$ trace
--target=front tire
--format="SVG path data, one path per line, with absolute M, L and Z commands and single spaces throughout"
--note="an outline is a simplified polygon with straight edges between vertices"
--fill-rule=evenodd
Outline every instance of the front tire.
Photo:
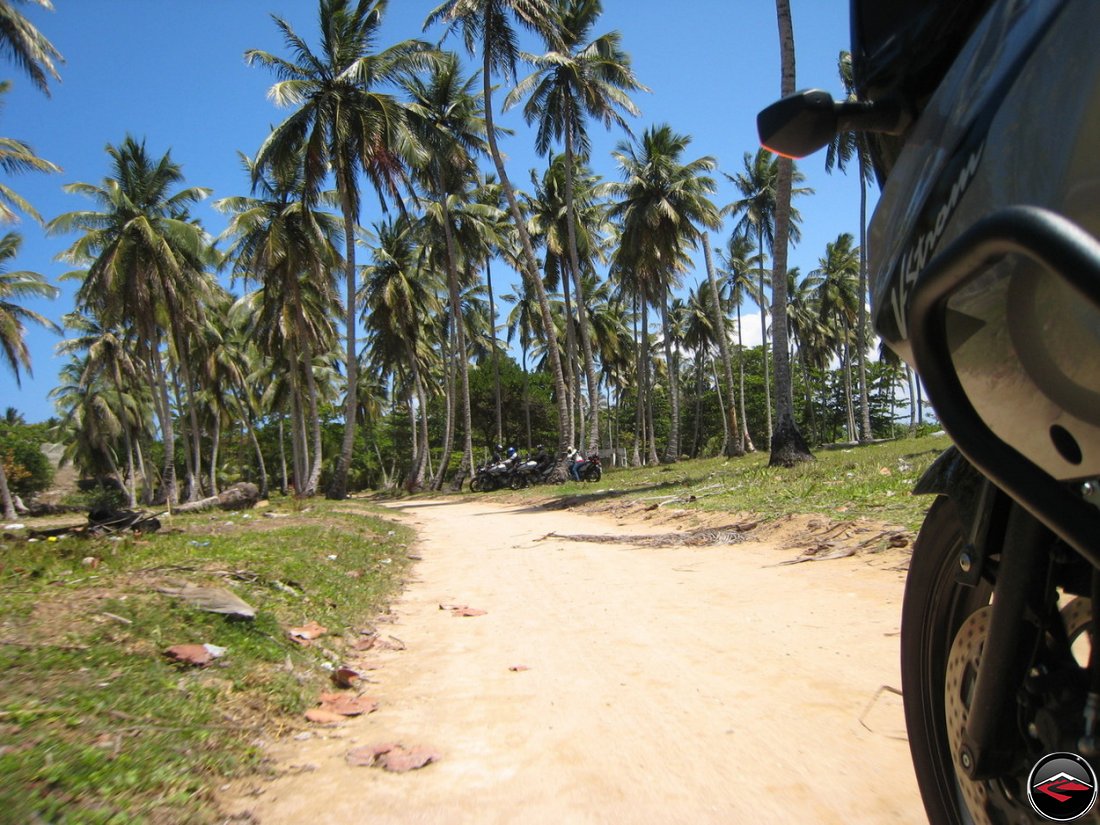
M 945 705 L 945 686 L 948 659 L 955 636 L 969 615 L 989 604 L 991 588 L 985 581 L 974 587 L 961 586 L 956 580 L 959 570 L 959 558 L 965 543 L 964 529 L 954 502 L 943 496 L 934 502 L 925 519 L 915 544 L 906 583 L 901 622 L 901 657 L 902 689 L 907 730 L 916 775 L 929 820 L 934 823 L 966 822 L 971 820 L 964 809 L 949 742 Z

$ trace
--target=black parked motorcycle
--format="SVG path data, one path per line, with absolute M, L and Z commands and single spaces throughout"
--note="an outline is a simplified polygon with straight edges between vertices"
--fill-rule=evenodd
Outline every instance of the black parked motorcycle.
M 903 605 L 901 647 L 904 706 L 912 756 L 927 813 L 932 822 L 1018 823 L 1077 818 L 1095 803 L 1100 749 L 1100 658 L 1092 644 L 1100 595 L 1100 103 L 1100 3 L 1082 0 L 852 0 L 853 68 L 859 101 L 835 103 L 824 91 L 802 92 L 763 111 L 758 119 L 763 143 L 788 156 L 801 156 L 826 145 L 839 130 L 860 133 L 883 189 L 870 230 L 872 313 L 884 341 L 918 370 L 942 424 L 955 442 L 918 484 L 917 492 L 935 495 L 914 549 Z

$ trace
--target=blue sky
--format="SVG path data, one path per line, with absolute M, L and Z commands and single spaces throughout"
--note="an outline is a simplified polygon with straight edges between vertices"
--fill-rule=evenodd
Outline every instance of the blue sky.
M 0 114 L 0 134 L 28 142 L 39 155 L 63 167 L 60 175 L 26 175 L 4 179 L 48 220 L 59 214 L 92 206 L 91 201 L 62 192 L 62 185 L 76 181 L 99 183 L 109 171 L 105 147 L 133 134 L 157 157 L 168 150 L 183 169 L 187 184 L 213 188 L 212 200 L 248 192 L 236 152 L 254 153 L 273 124 L 287 115 L 265 97 L 273 78 L 264 68 L 246 66 L 242 53 L 250 47 L 286 54 L 269 14 L 278 14 L 314 44 L 316 4 L 313 0 L 192 0 L 168 3 L 145 0 L 55 0 L 53 13 L 28 4 L 23 11 L 65 56 L 61 83 L 51 83 L 51 98 L 39 93 L 12 65 L 0 62 L 0 78 L 10 78 L 14 85 Z M 635 135 L 660 122 L 694 138 L 686 157 L 714 156 L 723 172 L 740 172 L 744 153 L 756 151 L 755 113 L 779 96 L 779 52 L 773 0 L 606 0 L 597 33 L 618 29 L 640 80 L 653 91 L 635 96 L 642 115 L 631 125 Z M 813 270 L 827 243 L 846 231 L 858 234 L 859 196 L 857 176 L 825 173 L 823 152 L 799 163 L 815 194 L 798 202 L 803 218 L 801 243 L 791 250 L 790 265 Z M 837 56 L 848 44 L 847 0 L 792 0 L 799 88 L 820 87 L 839 95 Z M 24 375 L 20 389 L 6 367 L 0 375 L 4 406 L 15 406 L 31 421 L 44 420 L 54 412 L 48 397 L 62 362 L 53 352 L 60 336 L 32 327 L 27 335 L 34 377 Z M 26 217 L 15 229 L 24 236 L 23 248 L 11 268 L 41 272 L 63 290 L 59 300 L 26 303 L 56 321 L 73 308 L 73 286 L 56 280 L 68 267 L 54 259 L 74 238 L 46 237 L 34 221 Z M 517 109 L 497 119 L 516 133 L 502 140 L 509 174 L 516 186 L 528 186 L 530 169 L 546 167 L 533 150 L 533 131 L 524 125 Z M 437 41 L 442 30 L 421 31 L 423 20 L 438 0 L 391 0 L 383 32 L 385 43 L 413 36 Z M 618 176 L 609 152 L 626 135 L 592 126 L 592 168 L 608 180 Z M 221 233 L 226 220 L 206 203 L 194 210 L 212 236 Z M 737 198 L 732 185 L 719 173 L 719 206 Z M 366 197 L 361 221 L 368 226 L 381 215 L 377 203 Z M 745 323 L 746 343 L 759 340 L 759 321 L 750 317 Z M 685 288 L 706 275 L 701 270 L 685 275 Z M 519 277 L 504 272 L 501 294 Z M 498 112 L 505 90 L 493 97 Z M 733 228 L 730 220 L 714 244 Z M 540 50 L 533 40 L 525 48 Z

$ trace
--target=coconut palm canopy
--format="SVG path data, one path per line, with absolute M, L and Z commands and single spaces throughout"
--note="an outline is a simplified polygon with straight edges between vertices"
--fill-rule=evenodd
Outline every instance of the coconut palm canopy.
M 146 477 L 178 475 L 181 497 L 217 487 L 231 439 L 235 472 L 266 472 L 272 483 L 340 495 L 358 485 L 412 478 L 417 485 L 468 473 L 492 439 L 567 445 L 622 448 L 665 460 L 725 445 L 730 456 L 765 440 L 772 385 L 753 349 L 774 336 L 774 312 L 760 319 L 761 282 L 774 257 L 767 205 L 737 180 L 759 171 L 751 116 L 779 93 L 779 53 L 774 4 L 691 3 L 671 18 L 652 0 L 623 5 L 589 0 L 310 0 L 269 0 L 198 10 L 140 6 L 106 21 L 89 9 L 32 2 L 12 4 L 32 30 L 14 28 L 0 52 L 5 156 L 0 164 L 0 215 L 22 239 L 8 271 L 41 273 L 61 294 L 23 289 L 12 316 L 55 322 L 74 312 L 125 348 L 134 363 L 117 373 L 93 358 L 80 328 L 66 330 L 60 377 L 48 325 L 24 324 L 8 355 L 23 384 L 13 402 L 36 421 L 57 413 L 46 393 L 64 383 L 66 403 L 115 404 L 112 419 L 88 409 L 76 421 L 100 423 L 86 455 L 132 481 L 149 445 L 180 438 L 176 464 Z M 815 274 L 841 236 L 859 259 L 859 176 L 826 174 L 821 160 L 800 165 L 788 267 Z M 847 46 L 846 21 L 812 4 L 793 8 L 801 80 L 845 93 L 837 57 Z M 858 299 L 838 311 L 834 277 L 826 306 L 807 329 L 841 330 L 812 345 L 854 363 L 862 333 Z M 670 179 L 669 195 L 643 204 L 631 181 Z M 122 89 L 109 54 L 127 52 L 126 88 L 104 107 L 102 89 Z M 799 392 L 814 376 L 816 356 L 790 368 Z M 752 34 L 734 51 L 720 34 L 735 27 Z M 648 157 L 672 157 L 674 170 L 643 169 Z M 158 66 L 188 65 L 187 82 Z M 844 402 L 838 406 L 838 433 L 851 421 Z M 150 30 L 172 31 L 172 38 L 147 38 Z

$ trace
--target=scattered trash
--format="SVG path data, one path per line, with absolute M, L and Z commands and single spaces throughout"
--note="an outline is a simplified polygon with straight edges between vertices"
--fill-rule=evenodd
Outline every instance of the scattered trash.
M 289 628 L 287 632 L 293 640 L 302 644 L 307 645 L 313 640 L 327 633 L 327 628 L 312 620 L 303 626 Z
M 8 530 L 18 530 L 25 529 L 25 525 L 21 523 L 12 523 L 3 526 L 3 529 Z
M 348 752 L 346 759 L 352 766 L 379 767 L 391 772 L 405 772 L 418 769 L 441 759 L 441 754 L 423 746 L 408 747 L 400 743 L 385 743 L 377 745 L 355 748 Z
M 159 592 L 180 598 L 202 611 L 218 613 L 236 618 L 251 619 L 255 618 L 256 613 L 255 609 L 226 588 L 199 586 L 188 583 L 171 584 L 154 588 Z
M 199 547 L 206 547 L 210 546 L 211 542 L 209 540 L 203 541 L 192 540 L 188 542 L 190 546 Z
M 346 720 L 347 716 L 319 707 L 307 710 L 304 715 L 307 720 L 319 724 L 325 724 L 329 725 L 342 723 Z
M 529 670 L 529 666 L 523 665 L 514 665 L 509 667 L 509 671 L 514 672 L 521 672 Z
M 94 569 L 98 568 L 100 564 L 100 559 L 96 557 L 92 556 L 88 556 L 83 558 L 81 562 L 82 566 Z
M 165 655 L 171 659 L 181 664 L 205 667 L 215 659 L 222 657 L 226 652 L 226 648 L 210 644 L 181 644 L 172 646 L 165 650 Z

